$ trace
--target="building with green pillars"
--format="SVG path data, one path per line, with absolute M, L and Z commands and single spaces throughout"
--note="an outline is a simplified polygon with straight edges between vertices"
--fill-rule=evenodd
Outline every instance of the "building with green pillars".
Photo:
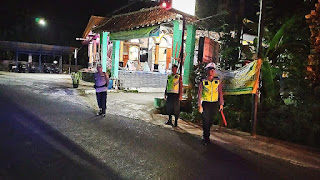
M 158 6 L 129 13 L 116 15 L 108 18 L 92 16 L 82 38 L 86 39 L 83 43 L 88 45 L 89 68 L 94 68 L 97 63 L 101 63 L 104 71 L 111 70 L 111 77 L 119 81 L 119 86 L 123 88 L 158 88 L 159 92 L 163 92 L 166 85 L 167 74 L 171 72 L 172 64 L 179 64 L 179 54 L 181 49 L 182 39 L 182 15 L 174 11 L 162 9 L 161 7 Z M 194 16 L 184 15 L 186 20 L 184 40 L 184 60 L 182 73 L 183 77 L 183 85 L 189 86 L 189 77 L 193 67 L 196 37 L 196 28 L 195 23 L 197 19 Z

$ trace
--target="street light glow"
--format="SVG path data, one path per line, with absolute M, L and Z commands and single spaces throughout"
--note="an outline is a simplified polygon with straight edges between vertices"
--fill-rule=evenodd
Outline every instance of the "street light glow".
M 40 18 L 39 17 L 35 18 L 36 23 L 37 23 L 42 26 L 45 26 L 46 24 L 46 22 L 44 18 Z
M 176 9 L 177 10 L 188 14 L 194 16 L 195 14 L 195 10 L 196 0 L 173 0 L 172 3 L 172 8 Z
M 40 19 L 39 22 L 40 25 L 45 26 L 46 25 L 46 21 L 44 19 Z
M 162 8 L 165 8 L 163 9 L 167 8 L 167 3 L 165 2 L 162 3 Z

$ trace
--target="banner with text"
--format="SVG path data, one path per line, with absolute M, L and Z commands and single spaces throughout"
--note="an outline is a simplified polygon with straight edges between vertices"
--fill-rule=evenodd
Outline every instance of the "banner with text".
M 258 89 L 260 72 L 262 61 L 263 60 L 256 60 L 235 71 L 223 71 L 217 72 L 218 75 L 222 80 L 223 95 L 235 95 L 248 94 L 252 94 L 256 93 Z

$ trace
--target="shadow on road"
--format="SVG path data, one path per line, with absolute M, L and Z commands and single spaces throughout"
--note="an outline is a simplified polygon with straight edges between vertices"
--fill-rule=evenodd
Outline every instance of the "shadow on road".
M 1 159 L 0 166 L 0 179 L 122 179 L 112 169 L 108 167 L 58 131 L 54 129 L 36 116 L 25 110 L 17 104 L 13 103 L 9 98 L 0 95 L 1 100 L 0 103 L 0 119 L 0 155 Z

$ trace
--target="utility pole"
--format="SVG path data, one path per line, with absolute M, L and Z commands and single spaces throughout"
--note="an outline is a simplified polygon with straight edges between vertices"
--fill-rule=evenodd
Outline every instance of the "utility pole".
M 257 52 L 257 58 L 260 59 L 262 58 L 262 46 L 263 28 L 263 11 L 264 7 L 263 4 L 263 0 L 260 0 L 260 11 L 259 18 L 258 35 Z M 259 89 L 253 94 L 252 95 L 252 118 L 251 116 L 252 123 L 252 127 L 251 136 L 256 136 L 257 117 L 258 105 L 259 93 Z
M 263 0 L 260 0 L 260 8 L 259 21 L 258 34 L 258 38 L 257 51 L 258 59 L 261 58 L 262 49 L 262 45 L 263 29 L 263 13 L 264 9 L 263 4 Z

